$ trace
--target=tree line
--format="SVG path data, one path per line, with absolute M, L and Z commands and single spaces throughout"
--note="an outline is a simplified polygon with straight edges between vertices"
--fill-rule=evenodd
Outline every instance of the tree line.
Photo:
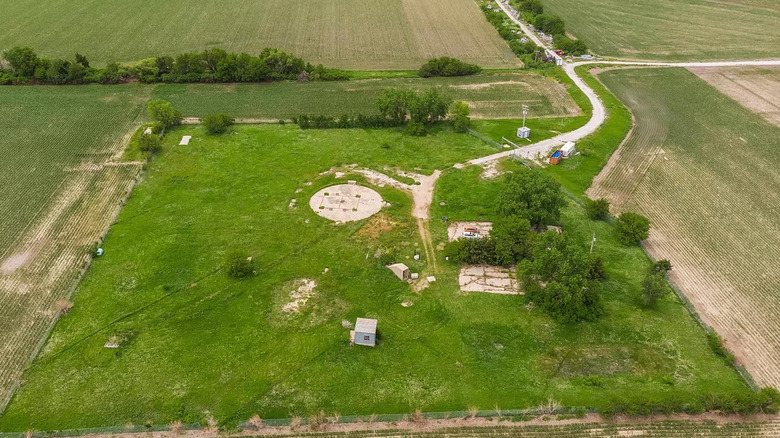
M 128 82 L 137 80 L 144 83 L 235 82 L 259 82 L 285 80 L 307 81 L 312 80 L 348 80 L 350 75 L 345 71 L 313 65 L 282 50 L 269 48 L 265 49 L 257 56 L 246 54 L 229 53 L 219 48 L 212 48 L 199 53 L 183 53 L 175 57 L 167 56 L 149 58 L 130 64 L 110 63 L 103 68 L 93 68 L 85 56 L 76 53 L 73 60 L 42 58 L 31 47 L 15 47 L 4 52 L 2 57 L 9 68 L 4 69 L 0 64 L 0 84 L 52 84 L 56 85 L 93 83 L 112 84 Z
M 588 49 L 586 43 L 580 39 L 574 40 L 566 36 L 566 28 L 565 23 L 559 16 L 551 14 L 545 14 L 541 0 L 512 0 L 512 4 L 520 13 L 523 20 L 531 24 L 538 30 L 553 37 L 553 48 L 564 51 L 567 55 L 577 56 L 588 53 Z
M 438 89 L 433 88 L 423 92 L 418 92 L 408 89 L 390 89 L 384 90 L 381 96 L 375 100 L 376 113 L 367 115 L 363 114 L 350 115 L 346 114 L 339 117 L 320 115 L 301 115 L 295 118 L 294 122 L 302 129 L 319 129 L 378 128 L 396 127 L 406 125 L 408 134 L 418 136 L 425 135 L 430 126 L 442 120 L 449 118 L 457 132 L 466 132 L 470 125 L 468 105 L 463 102 L 453 102 L 451 98 L 440 93 Z

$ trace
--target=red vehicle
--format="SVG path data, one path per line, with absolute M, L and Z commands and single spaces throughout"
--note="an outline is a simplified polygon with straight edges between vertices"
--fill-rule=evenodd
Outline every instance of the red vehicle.
M 555 52 L 558 56 L 562 56 L 564 55 L 564 51 L 562 50 L 554 50 L 554 54 Z

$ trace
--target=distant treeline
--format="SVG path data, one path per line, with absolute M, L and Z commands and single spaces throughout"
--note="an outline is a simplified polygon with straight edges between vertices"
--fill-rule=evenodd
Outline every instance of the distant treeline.
M 94 83 L 113 84 L 138 80 L 143 83 L 244 82 L 260 82 L 286 80 L 349 80 L 349 74 L 343 70 L 327 68 L 321 65 L 315 66 L 282 50 L 266 48 L 258 56 L 230 53 L 218 48 L 212 48 L 200 53 L 184 53 L 175 57 L 165 56 L 144 59 L 135 63 L 128 64 L 110 63 L 104 68 L 93 68 L 85 56 L 76 53 L 74 61 L 39 57 L 31 47 L 15 47 L 2 53 L 8 69 L 0 65 L 0 84 L 53 84 L 57 85 Z
M 573 40 L 565 35 L 566 31 L 564 21 L 556 15 L 546 14 L 540 0 L 512 0 L 512 4 L 519 12 L 523 20 L 531 24 L 539 31 L 552 36 L 554 48 L 562 50 L 568 55 L 578 56 L 587 52 L 587 45 L 581 40 Z M 490 7 L 488 3 L 481 3 L 481 9 L 490 23 L 497 29 L 499 33 L 508 43 L 513 52 L 522 58 L 526 55 L 530 55 L 541 49 L 531 41 L 523 42 L 524 35 L 519 27 L 508 18 L 496 4 Z M 528 65 L 528 60 L 524 60 Z

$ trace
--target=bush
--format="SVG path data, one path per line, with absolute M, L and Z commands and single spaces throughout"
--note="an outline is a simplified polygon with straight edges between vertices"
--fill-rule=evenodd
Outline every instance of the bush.
M 147 112 L 151 120 L 155 122 L 159 122 L 163 127 L 167 128 L 181 124 L 182 117 L 181 113 L 172 106 L 171 103 L 161 99 L 154 99 L 147 104 Z
M 202 121 L 203 126 L 209 134 L 214 135 L 221 134 L 227 131 L 227 128 L 231 126 L 235 123 L 235 119 L 228 115 L 219 113 L 221 114 L 212 114 L 205 117 Z
M 666 259 L 662 259 L 654 263 L 651 269 L 650 273 L 660 273 L 665 274 L 673 268 L 670 261 Z
M 457 264 L 482 265 L 496 265 L 496 261 L 495 240 L 491 238 L 483 238 L 479 239 L 460 239 L 450 242 L 445 246 L 444 253 L 452 263 Z
M 418 70 L 418 76 L 425 78 L 441 76 L 462 76 L 478 74 L 482 71 L 482 68 L 475 64 L 469 64 L 454 58 L 444 57 L 431 59 Z
M 425 136 L 427 132 L 424 124 L 421 122 L 410 121 L 407 127 L 407 134 L 414 136 Z
M 254 274 L 254 264 L 252 258 L 244 251 L 233 251 L 227 255 L 225 267 L 228 275 L 234 278 L 244 278 Z
M 468 105 L 462 101 L 458 101 L 453 104 L 449 116 L 449 120 L 453 123 L 453 128 L 456 132 L 463 133 L 468 132 L 471 122 L 469 116 L 470 113 Z
M 560 35 L 555 35 L 553 40 L 554 44 L 554 48 L 564 51 L 565 54 L 573 56 L 578 56 L 587 53 L 588 49 L 586 44 L 581 40 L 573 40 L 565 35 L 559 34 Z
M 660 273 L 648 273 L 644 278 L 642 287 L 643 293 L 643 297 L 645 306 L 652 308 L 656 307 L 658 300 L 664 296 L 667 292 L 669 287 L 665 277 Z
M 544 10 L 543 6 L 540 0 L 521 0 L 519 4 L 518 10 L 521 12 L 528 12 L 534 15 L 538 15 L 543 14 Z
M 610 212 L 610 204 L 608 200 L 604 198 L 597 199 L 599 200 L 594 200 L 586 199 L 585 204 L 585 210 L 586 214 L 590 219 L 595 220 L 605 220 L 609 218 Z
M 138 146 L 140 151 L 149 153 L 153 153 L 158 151 L 161 147 L 161 141 L 159 136 L 154 134 L 149 135 L 141 135 L 138 141 Z
M 650 221 L 647 217 L 633 212 L 623 212 L 618 218 L 616 222 L 616 228 L 618 233 L 618 237 L 621 242 L 626 245 L 639 245 L 641 242 L 649 237 Z
M 565 34 L 565 25 L 562 19 L 558 16 L 541 14 L 536 16 L 533 23 L 534 27 L 540 31 L 550 35 L 558 35 Z
M 730 361 L 733 361 L 734 358 L 731 352 L 725 347 L 723 339 L 715 331 L 711 331 L 707 333 L 707 342 L 712 352 L 717 355 Z

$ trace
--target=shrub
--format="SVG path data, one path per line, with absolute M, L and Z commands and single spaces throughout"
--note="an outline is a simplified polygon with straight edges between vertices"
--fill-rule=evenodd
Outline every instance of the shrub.
M 599 198 L 601 199 L 595 200 L 586 199 L 585 204 L 585 210 L 586 214 L 590 219 L 595 220 L 605 220 L 609 218 L 610 210 L 610 204 L 608 200 L 604 198 Z
M 707 333 L 707 341 L 709 346 L 713 353 L 730 361 L 734 359 L 730 351 L 725 347 L 723 339 L 716 332 L 712 331 Z
M 482 238 L 480 239 L 460 239 L 450 242 L 445 246 L 444 253 L 447 258 L 452 262 L 456 264 L 489 265 L 496 265 L 496 249 L 495 240 L 491 238 Z
M 540 31 L 550 35 L 556 35 L 565 34 L 565 25 L 563 21 L 559 16 L 540 14 L 535 17 L 534 22 L 534 27 Z
M 519 4 L 518 10 L 521 12 L 528 12 L 535 15 L 543 14 L 544 9 L 542 4 L 540 0 L 521 0 Z
M 138 147 L 140 151 L 149 153 L 153 153 L 159 151 L 161 147 L 161 141 L 158 135 L 153 134 L 151 135 L 142 135 L 138 140 Z
M 37 55 L 33 49 L 29 47 L 15 47 L 3 52 L 3 58 L 9 63 L 15 74 L 15 75 L 30 78 L 34 76 L 36 69 L 40 66 L 40 61 Z
M 424 124 L 421 122 L 410 121 L 407 127 L 407 134 L 414 136 L 425 136 L 427 132 Z
M 231 126 L 235 123 L 235 119 L 228 115 L 219 113 L 220 114 L 212 114 L 207 116 L 203 119 L 202 123 L 207 132 L 212 135 L 222 134 Z
M 626 245 L 637 245 L 649 237 L 650 221 L 647 217 L 633 212 L 623 212 L 618 218 L 616 222 L 616 228 L 618 233 L 618 237 L 621 242 Z
M 167 128 L 181 124 L 182 117 L 181 113 L 172 106 L 171 103 L 162 99 L 154 99 L 147 104 L 147 112 L 151 120 L 162 124 L 166 128 Z
M 581 40 L 573 40 L 565 35 L 559 34 L 560 35 L 555 35 L 553 40 L 554 44 L 554 48 L 564 51 L 566 55 L 578 56 L 587 53 L 588 49 L 586 44 Z
M 449 120 L 453 123 L 453 128 L 456 132 L 463 133 L 468 131 L 471 122 L 469 116 L 470 113 L 468 105 L 462 101 L 458 101 L 453 104 L 449 116 Z
M 441 76 L 462 76 L 478 74 L 482 71 L 482 68 L 475 64 L 469 64 L 454 58 L 444 57 L 431 59 L 418 70 L 418 76 L 425 78 Z
M 225 268 L 229 276 L 235 278 L 244 278 L 254 274 L 254 264 L 252 258 L 244 251 L 232 251 L 227 255 Z
M 670 261 L 666 259 L 662 259 L 654 263 L 651 269 L 651 273 L 661 273 L 665 274 L 673 268 Z
M 665 295 L 669 287 L 665 277 L 660 273 L 648 273 L 644 278 L 642 287 L 643 293 L 643 298 L 645 306 L 652 308 L 656 307 L 659 299 Z
M 606 278 L 606 271 L 601 256 L 596 254 L 591 256 L 590 264 L 590 268 L 587 275 L 587 278 L 593 280 L 601 280 Z

